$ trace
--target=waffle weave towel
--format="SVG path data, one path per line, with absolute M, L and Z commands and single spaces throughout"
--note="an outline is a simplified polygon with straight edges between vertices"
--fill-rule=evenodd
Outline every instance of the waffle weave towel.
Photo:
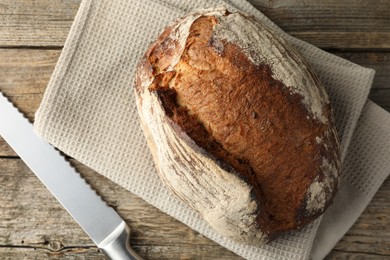
M 310 255 L 314 259 L 323 258 L 351 226 L 361 213 L 389 173 L 390 165 L 390 117 L 388 113 L 369 101 L 367 97 L 375 72 L 344 60 L 288 35 L 245 0 L 215 1 L 210 0 L 192 1 L 158 0 L 83 0 L 72 27 L 35 119 L 35 131 L 59 149 L 83 163 L 201 233 L 241 256 L 250 259 L 307 259 Z M 341 187 L 334 203 L 324 216 L 300 231 L 290 232 L 272 243 L 261 247 L 240 245 L 215 233 L 195 212 L 173 197 L 158 179 L 149 150 L 140 127 L 133 94 L 135 64 L 152 40 L 169 24 L 182 15 L 194 9 L 215 7 L 222 4 L 232 10 L 238 9 L 248 13 L 267 24 L 294 46 L 306 57 L 327 89 L 334 107 L 337 127 L 341 140 L 343 164 Z

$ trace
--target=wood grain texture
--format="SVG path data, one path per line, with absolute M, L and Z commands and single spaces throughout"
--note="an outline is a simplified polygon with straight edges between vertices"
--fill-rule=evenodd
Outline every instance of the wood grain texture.
M 0 90 L 14 102 L 17 107 L 31 119 L 33 118 L 35 112 L 38 108 L 49 80 L 60 54 L 60 50 L 13 49 L 0 49 Z
M 336 55 L 343 58 L 365 67 L 374 69 L 376 71 L 373 84 L 372 89 L 390 89 L 390 52 L 350 52 L 346 51 L 340 52 L 342 51 L 329 51 Z M 373 100 L 376 102 L 379 100 Z
M 267 0 L 249 0 L 255 6 L 287 32 L 294 36 L 311 43 L 321 48 L 330 48 L 367 49 L 390 48 L 390 9 L 387 0 L 366 1 L 362 0 L 330 0 L 326 1 L 316 0 L 297 1 Z M 19 46 L 62 47 L 79 5 L 80 0 L 57 1 L 43 0 L 38 1 L 18 0 L 3 0 L 0 4 L 0 46 Z
M 333 52 L 337 55 L 367 67 L 372 67 L 377 71 L 370 97 L 390 112 L 390 49 L 390 3 L 385 0 L 366 1 L 362 0 L 308 0 L 304 1 L 284 0 L 251 0 L 263 12 L 290 34 Z M 105 259 L 80 228 L 20 160 L 8 145 L 0 137 L 0 221 L 0 259 Z M 52 1 L 4 0 L 0 2 L 0 88 L 32 121 L 43 95 L 81 0 Z M 85 166 L 73 161 L 78 169 L 86 178 L 120 214 L 132 228 L 132 245 L 141 255 L 150 259 L 240 259 L 240 258 L 148 204 Z M 390 211 L 390 180 L 388 178 L 355 224 L 330 253 L 326 259 L 388 259 L 390 255 Z
M 21 0 L 1 0 L 0 5 L 0 46 L 26 46 L 61 47 L 64 43 L 81 1 L 79 0 L 58 1 L 44 0 L 37 1 Z
M 0 191 L 0 204 L 2 209 L 0 213 L 0 255 L 6 255 L 12 259 L 17 259 L 25 254 L 37 259 L 41 257 L 68 259 L 74 259 L 78 257 L 85 259 L 104 259 L 102 255 L 87 236 L 26 166 L 20 159 L 11 159 L 1 158 L 0 163 L 0 183 L 4 186 Z M 75 160 L 70 161 L 98 193 L 102 195 L 104 200 L 122 216 L 132 229 L 131 242 L 134 248 L 143 256 L 152 259 L 240 259 L 239 257 L 194 231 L 178 221 L 168 216 L 129 192 Z M 327 259 L 336 259 L 341 255 L 354 256 L 357 251 L 357 255 L 390 257 L 390 232 L 389 228 L 390 202 L 390 180 L 387 180 L 379 190 L 372 201 L 355 224 L 336 246 L 334 251 Z
M 9 256 L 21 256 L 35 248 L 38 255 L 59 256 L 70 259 L 66 257 L 95 257 L 99 259 L 103 259 L 103 254 L 97 253 L 97 249 L 93 243 L 66 211 L 61 206 L 50 193 L 20 159 L 4 159 L 0 160 L 0 183 L 5 185 L 0 191 L 0 204 L 2 209 L 0 213 L 0 256 L 6 252 L 13 253 Z M 160 211 L 124 189 L 75 160 L 70 161 L 98 193 L 102 195 L 103 199 L 121 215 L 132 229 L 131 236 L 131 244 L 140 254 L 148 259 L 182 259 L 195 258 L 200 255 L 209 257 L 213 259 L 235 259 L 236 255 L 225 249 Z
M 317 0 L 296 1 L 292 0 L 249 0 L 252 4 L 284 30 L 293 36 L 313 44 L 321 48 L 374 49 L 390 47 L 390 8 L 387 0 L 376 0 L 372 1 L 358 0 L 329 0 L 325 1 Z
M 385 255 L 369 254 L 362 253 L 356 252 L 346 252 L 335 250 L 334 250 L 324 259 L 327 260 L 338 260 L 342 259 L 355 260 L 363 260 L 361 259 L 368 260 L 387 260 L 388 258 L 389 257 Z
M 369 97 L 371 100 L 375 102 L 383 108 L 388 111 L 390 111 L 390 96 L 389 89 L 372 89 L 369 95 Z

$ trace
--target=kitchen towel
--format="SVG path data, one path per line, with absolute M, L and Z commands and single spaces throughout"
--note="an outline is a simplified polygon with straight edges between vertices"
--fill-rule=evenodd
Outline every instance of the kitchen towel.
M 356 220 L 389 173 L 390 163 L 387 158 L 390 153 L 390 115 L 367 99 L 375 71 L 357 65 L 325 52 L 309 44 L 288 35 L 245 0 L 216 1 L 208 0 L 191 1 L 167 0 L 99 0 L 83 0 L 71 29 L 36 116 L 34 126 L 37 133 L 57 148 L 132 192 L 163 211 L 244 258 L 253 259 L 305 259 L 310 258 L 319 259 L 325 256 Z M 326 87 L 333 105 L 337 128 L 341 139 L 343 165 L 340 189 L 333 205 L 322 218 L 307 226 L 303 230 L 290 232 L 270 244 L 259 247 L 242 245 L 218 235 L 202 220 L 198 214 L 176 199 L 161 183 L 154 167 L 152 158 L 140 127 L 133 94 L 134 73 L 137 62 L 153 39 L 169 24 L 182 15 L 195 9 L 213 8 L 221 5 L 249 13 L 269 26 L 299 50 L 306 58 Z

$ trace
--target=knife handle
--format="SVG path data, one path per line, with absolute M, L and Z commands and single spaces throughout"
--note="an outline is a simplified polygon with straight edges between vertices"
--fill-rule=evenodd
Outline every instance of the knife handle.
M 101 243 L 97 246 L 111 259 L 114 260 L 143 260 L 130 246 L 129 240 L 130 238 L 130 228 L 123 221 L 114 231 L 114 232 Z

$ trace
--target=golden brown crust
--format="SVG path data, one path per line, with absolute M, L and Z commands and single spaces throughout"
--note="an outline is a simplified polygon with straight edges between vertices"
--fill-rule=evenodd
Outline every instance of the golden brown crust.
M 197 19 L 191 26 L 187 40 L 179 61 L 172 70 L 168 71 L 172 57 L 180 48 L 172 34 L 172 27 L 167 28 L 148 51 L 140 65 L 138 73 L 151 73 L 152 82 L 149 86 L 149 91 L 157 91 L 167 115 L 183 129 L 196 143 L 217 159 L 230 165 L 253 186 L 257 199 L 262 207 L 257 219 L 260 229 L 272 238 L 285 231 L 301 227 L 319 216 L 331 202 L 337 188 L 337 176 L 324 176 L 323 161 L 334 162 L 338 160 L 338 145 L 331 117 L 330 106 L 323 108 L 325 115 L 329 120 L 327 124 L 322 123 L 312 117 L 306 107 L 301 104 L 302 96 L 289 90 L 282 82 L 274 79 L 270 67 L 266 64 L 259 66 L 253 64 L 238 46 L 226 41 L 215 43 L 212 35 L 214 26 L 219 22 L 214 16 L 205 16 Z M 330 186 L 326 192 L 324 205 L 312 211 L 307 210 L 308 191 L 313 183 L 326 178 L 333 178 Z M 138 92 L 147 91 L 141 87 L 141 80 L 138 76 L 136 84 Z

